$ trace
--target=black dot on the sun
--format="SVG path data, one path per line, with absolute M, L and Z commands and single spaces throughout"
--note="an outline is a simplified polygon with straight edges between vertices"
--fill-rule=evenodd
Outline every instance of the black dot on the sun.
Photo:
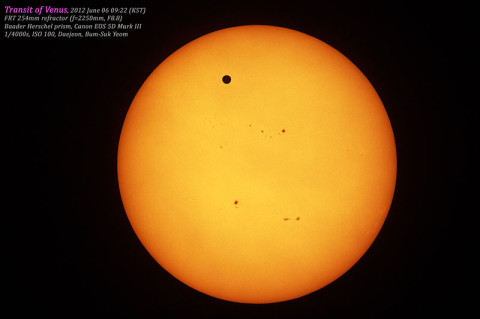
M 229 84 L 231 81 L 231 77 L 228 75 L 224 75 L 222 79 L 222 80 L 225 84 Z

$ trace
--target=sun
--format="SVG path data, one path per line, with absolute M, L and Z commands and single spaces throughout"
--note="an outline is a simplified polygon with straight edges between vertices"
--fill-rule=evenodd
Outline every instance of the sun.
M 272 26 L 250 25 L 229 28 L 207 34 L 181 47 L 158 66 L 141 87 L 131 105 L 124 122 L 118 148 L 118 178 L 123 205 L 134 231 L 146 249 L 165 270 L 190 287 L 216 298 L 243 303 L 274 303 L 301 297 L 328 285 L 350 269 L 369 248 L 380 230 L 388 213 L 394 192 L 396 177 L 396 148 L 391 124 L 381 100 L 369 81 L 353 63 L 335 49 L 314 37 L 290 29 Z

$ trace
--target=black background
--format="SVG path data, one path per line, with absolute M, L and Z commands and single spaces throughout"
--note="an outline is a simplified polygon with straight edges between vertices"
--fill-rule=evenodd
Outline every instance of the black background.
M 2 105 L 7 164 L 4 169 L 8 179 L 7 201 L 14 204 L 3 209 L 4 247 L 12 254 L 3 261 L 13 269 L 4 275 L 9 282 L 8 293 L 19 317 L 32 314 L 66 318 L 153 318 L 194 316 L 254 318 L 258 317 L 387 318 L 449 314 L 459 316 L 473 302 L 468 296 L 467 260 L 461 252 L 465 244 L 458 222 L 467 223 L 470 212 L 461 196 L 467 179 L 466 149 L 473 147 L 466 140 L 466 119 L 473 116 L 473 102 L 467 98 L 468 77 L 473 66 L 469 52 L 473 42 L 472 6 L 442 2 L 423 3 L 391 1 L 387 3 L 272 1 L 175 2 L 167 4 L 156 1 L 105 2 L 95 1 L 91 7 L 133 5 L 147 6 L 147 15 L 131 19 L 144 25 L 142 31 L 133 31 L 126 39 L 32 39 L 2 39 Z M 333 46 L 357 65 L 373 84 L 387 109 L 395 134 L 398 156 L 398 180 L 392 207 L 385 224 L 371 248 L 353 268 L 329 286 L 307 296 L 288 302 L 266 305 L 246 305 L 223 301 L 202 294 L 179 282 L 160 267 L 138 241 L 124 213 L 116 177 L 116 154 L 122 123 L 132 100 L 145 79 L 167 56 L 183 45 L 206 33 L 228 27 L 247 24 L 264 24 L 286 27 L 307 33 Z M 10 5 L 87 6 L 86 2 L 6 1 Z

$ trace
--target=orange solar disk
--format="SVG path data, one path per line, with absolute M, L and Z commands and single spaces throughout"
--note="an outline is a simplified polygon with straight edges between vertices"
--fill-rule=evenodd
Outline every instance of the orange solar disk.
M 118 176 L 122 200 L 133 229 L 146 249 L 161 266 L 180 281 L 201 292 L 225 300 L 246 303 L 272 303 L 298 298 L 324 287 L 339 277 L 355 264 L 371 245 L 383 225 L 393 197 L 396 177 L 396 153 L 394 137 L 388 116 L 376 91 L 357 67 L 343 55 L 322 41 L 300 32 L 280 27 L 252 25 L 229 28 L 205 35 L 180 48 L 159 65 L 144 83 L 131 105 L 122 128 L 118 152 Z

